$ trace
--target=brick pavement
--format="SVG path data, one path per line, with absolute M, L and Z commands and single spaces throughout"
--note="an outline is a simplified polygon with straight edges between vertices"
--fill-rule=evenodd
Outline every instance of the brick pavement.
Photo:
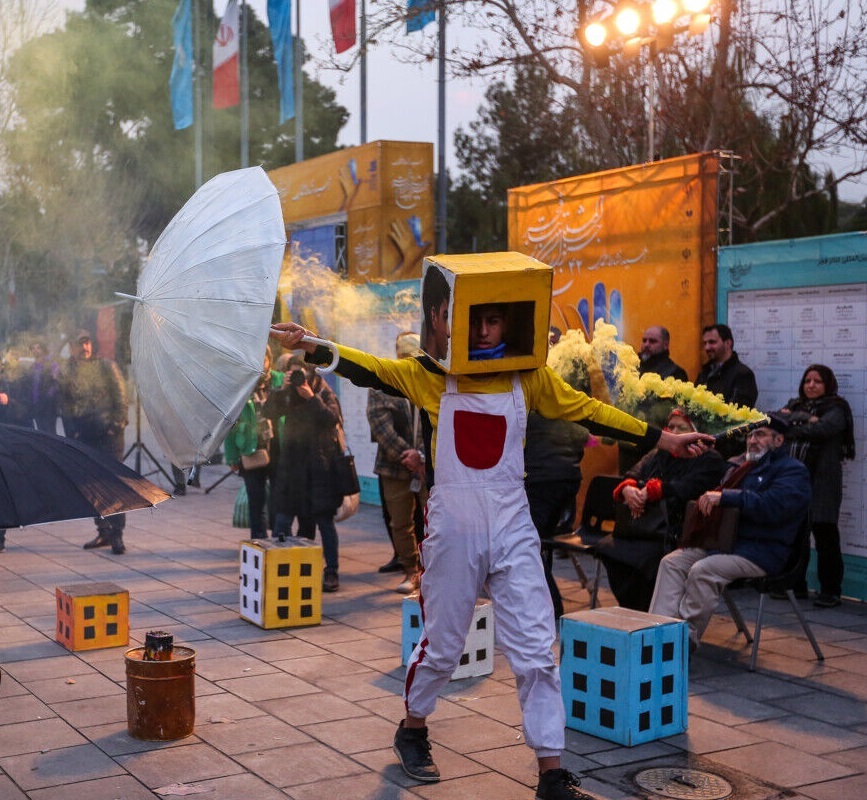
M 390 555 L 378 508 L 363 507 L 357 516 L 341 525 L 341 591 L 324 597 L 322 625 L 305 629 L 266 631 L 238 618 L 238 541 L 243 533 L 230 527 L 231 508 L 239 480 L 232 476 L 209 494 L 196 489 L 153 510 L 128 515 L 125 556 L 80 549 L 93 532 L 88 520 L 10 531 L 0 567 L 0 800 L 140 800 L 178 783 L 215 800 L 292 798 L 296 800 L 441 798 L 523 800 L 534 797 L 534 759 L 523 744 L 514 681 L 500 653 L 492 676 L 450 683 L 430 723 L 435 757 L 445 779 L 439 784 L 420 786 L 404 778 L 390 750 L 394 727 L 402 712 L 400 651 L 401 597 L 392 591 L 400 578 L 375 570 Z M 771 601 L 756 674 L 747 672 L 748 649 L 721 607 L 690 670 L 689 732 L 631 748 L 567 730 L 566 766 L 583 774 L 584 789 L 606 800 L 648 797 L 631 781 L 636 772 L 655 765 L 706 769 L 730 781 L 739 800 L 795 799 L 838 800 L 867 796 L 867 607 L 857 602 L 826 612 L 804 605 L 827 658 L 818 664 L 785 602 Z M 54 641 L 54 586 L 89 581 L 112 581 L 131 591 L 131 646 L 141 646 L 146 630 L 164 628 L 196 652 L 196 722 L 193 736 L 170 743 L 142 742 L 127 735 L 124 647 L 71 654 Z M 572 579 L 569 562 L 555 562 L 569 612 L 586 606 L 587 596 Z M 225 473 L 223 466 L 204 469 L 203 486 Z M 756 599 L 742 592 L 741 603 L 749 616 Z M 611 594 L 602 593 L 602 605 L 612 605 Z

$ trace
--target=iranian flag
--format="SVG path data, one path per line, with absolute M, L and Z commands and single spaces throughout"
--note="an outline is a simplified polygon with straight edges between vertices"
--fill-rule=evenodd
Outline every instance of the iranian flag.
M 213 48 L 213 108 L 218 109 L 232 107 L 240 104 L 239 59 L 240 19 L 237 0 L 229 0 L 228 4 L 219 26 Z
M 329 0 L 330 19 L 332 32 L 336 53 L 341 53 L 356 45 L 356 5 L 355 0 Z

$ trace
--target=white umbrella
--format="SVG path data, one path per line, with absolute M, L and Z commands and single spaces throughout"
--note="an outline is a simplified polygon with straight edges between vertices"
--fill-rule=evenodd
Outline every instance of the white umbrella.
M 158 238 L 139 277 L 131 334 L 132 368 L 141 403 L 159 445 L 172 464 L 185 468 L 207 460 L 219 447 L 260 377 L 286 241 L 282 212 L 277 190 L 259 166 L 220 174 L 199 188 Z

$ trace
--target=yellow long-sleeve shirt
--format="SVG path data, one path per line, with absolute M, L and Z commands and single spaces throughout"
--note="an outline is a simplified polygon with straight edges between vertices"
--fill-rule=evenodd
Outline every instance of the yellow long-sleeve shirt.
M 594 433 L 638 444 L 649 450 L 655 445 L 660 435 L 659 431 L 621 411 L 572 388 L 551 369 L 547 366 L 518 372 L 527 408 L 551 419 L 560 418 L 580 423 Z M 396 359 L 382 359 L 353 348 L 338 345 L 340 357 L 336 372 L 356 385 L 377 388 L 404 396 L 427 414 L 433 431 L 430 458 L 435 466 L 436 432 L 440 399 L 446 388 L 446 375 L 427 357 Z M 456 376 L 458 393 L 497 394 L 510 392 L 512 388 L 511 372 Z M 323 348 L 315 353 L 311 360 L 320 363 L 331 357 L 329 351 Z

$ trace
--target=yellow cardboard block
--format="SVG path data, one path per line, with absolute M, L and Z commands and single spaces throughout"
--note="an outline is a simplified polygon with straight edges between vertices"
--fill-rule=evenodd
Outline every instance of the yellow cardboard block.
M 424 261 L 421 293 L 422 315 L 422 347 L 443 369 L 452 374 L 474 374 L 535 368 L 544 365 L 547 357 L 553 271 L 550 267 L 529 256 L 515 252 L 427 256 Z M 505 318 L 505 353 L 499 358 L 476 360 L 470 359 L 469 346 L 471 308 L 476 305 L 501 305 Z

